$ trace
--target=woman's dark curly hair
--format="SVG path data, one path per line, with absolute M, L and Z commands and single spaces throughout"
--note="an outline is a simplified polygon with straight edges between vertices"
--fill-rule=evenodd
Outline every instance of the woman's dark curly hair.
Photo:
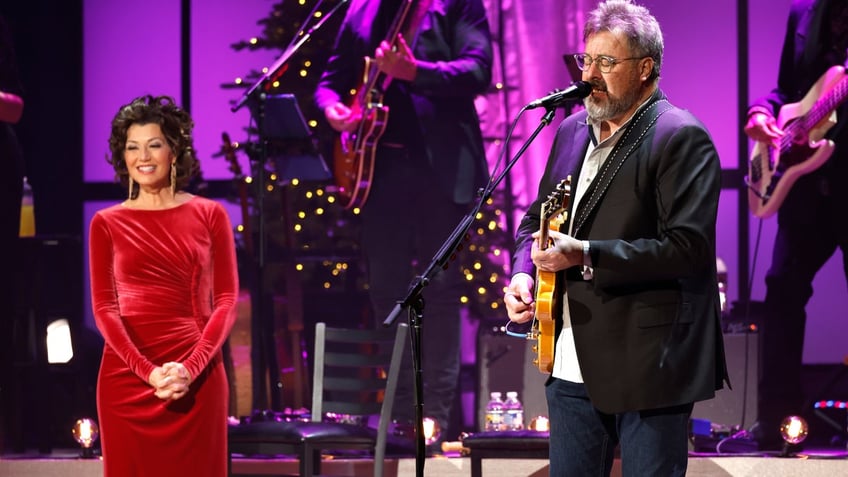
M 194 122 L 188 113 L 176 105 L 172 97 L 146 95 L 137 98 L 120 108 L 112 121 L 109 143 L 111 154 L 106 159 L 115 169 L 115 177 L 124 187 L 128 187 L 129 174 L 124 157 L 128 129 L 133 125 L 158 124 L 169 146 L 176 156 L 176 190 L 184 189 L 199 170 L 199 164 L 194 147 L 192 133 Z M 137 184 L 132 194 L 133 198 L 137 196 Z

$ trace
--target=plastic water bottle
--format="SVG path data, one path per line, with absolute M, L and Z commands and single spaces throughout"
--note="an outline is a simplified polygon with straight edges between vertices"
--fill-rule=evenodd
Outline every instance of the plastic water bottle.
M 485 431 L 500 431 L 504 429 L 504 403 L 502 400 L 502 394 L 499 392 L 490 392 L 490 400 L 486 407 L 485 418 Z
M 506 393 L 507 398 L 504 404 L 505 415 L 504 422 L 504 426 L 506 430 L 522 430 L 524 427 L 524 412 L 522 403 L 518 400 L 518 393 L 514 391 L 511 391 Z
M 33 192 L 26 176 L 24 176 L 23 181 L 20 221 L 19 233 L 19 237 L 31 237 L 35 236 L 35 224 L 34 207 Z

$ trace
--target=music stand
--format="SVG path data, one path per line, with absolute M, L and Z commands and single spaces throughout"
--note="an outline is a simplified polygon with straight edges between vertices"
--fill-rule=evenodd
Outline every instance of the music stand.
M 309 181 L 319 181 L 331 179 L 331 173 L 326 163 L 312 141 L 312 137 L 294 94 L 266 95 L 264 107 L 264 119 L 260 133 L 264 137 L 270 140 L 269 156 L 273 159 L 278 177 L 283 180 L 294 179 Z M 256 106 L 254 101 L 249 108 L 255 113 Z

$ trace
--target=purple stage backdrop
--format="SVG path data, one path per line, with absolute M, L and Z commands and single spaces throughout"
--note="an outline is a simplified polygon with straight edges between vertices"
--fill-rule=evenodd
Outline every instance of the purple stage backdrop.
M 102 0 L 84 0 L 84 149 L 86 182 L 112 182 L 112 170 L 105 161 L 110 119 L 118 107 L 136 96 L 148 93 L 174 95 L 180 103 L 190 99 L 191 111 L 197 121 L 196 142 L 205 179 L 232 179 L 225 161 L 212 155 L 221 148 L 221 133 L 226 131 L 236 140 L 242 140 L 250 120 L 246 108 L 232 114 L 230 104 L 241 96 L 241 90 L 223 89 L 221 85 L 274 63 L 279 51 L 235 52 L 229 45 L 260 34 L 262 26 L 256 23 L 272 10 L 273 0 L 194 0 L 191 4 L 191 99 L 181 97 L 180 3 L 172 0 L 149 0 L 140 4 Z M 737 152 L 741 131 L 738 107 L 738 83 L 737 55 L 741 48 L 750 48 L 750 85 L 748 93 L 752 98 L 765 93 L 776 81 L 777 64 L 790 0 L 750 0 L 750 45 L 737 45 L 737 1 L 690 2 L 677 0 L 642 0 L 660 21 L 665 33 L 666 52 L 660 85 L 675 104 L 690 110 L 704 122 L 715 139 L 724 169 L 736 169 L 740 161 Z M 504 69 L 498 67 L 496 76 L 508 85 L 508 108 L 494 110 L 492 98 L 480 99 L 485 127 L 494 132 L 513 119 L 506 111 L 517 112 L 524 103 L 571 82 L 561 55 L 580 51 L 580 33 L 585 13 L 595 6 L 595 0 L 487 0 L 493 25 L 503 11 Z M 807 363 L 841 362 L 848 350 L 848 327 L 844 324 L 848 293 L 837 254 L 818 275 L 809 312 L 804 359 Z M 725 190 L 721 197 L 717 251 L 730 270 L 729 300 L 739 300 L 739 287 L 734 281 L 740 266 L 752 267 L 752 300 L 764 299 L 764 275 L 769 263 L 776 219 L 765 220 L 758 238 L 759 222 L 751 218 L 750 255 L 756 264 L 740 264 L 738 255 L 738 190 Z M 555 127 L 545 129 L 513 171 L 512 184 L 522 204 L 533 197 Z M 542 116 L 531 110 L 520 122 L 526 138 Z M 85 230 L 93 212 L 108 203 L 87 203 L 84 212 Z M 500 152 L 501 145 L 494 141 L 488 150 L 492 165 Z M 236 205 L 227 203 L 235 223 L 241 219 Z M 88 300 L 85 307 L 88 324 L 93 325 Z

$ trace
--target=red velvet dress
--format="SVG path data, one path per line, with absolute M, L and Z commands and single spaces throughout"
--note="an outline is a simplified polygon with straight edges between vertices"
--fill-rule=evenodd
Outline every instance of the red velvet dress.
M 226 476 L 228 386 L 220 350 L 233 325 L 238 288 L 238 279 L 233 234 L 228 215 L 219 203 L 200 197 L 195 197 L 181 205 L 167 210 L 136 210 L 117 205 L 99 211 L 91 220 L 89 246 L 92 301 L 95 321 L 106 341 L 96 390 L 105 477 L 153 476 L 160 477 Z M 147 380 L 154 368 L 170 361 L 182 362 L 193 379 L 189 393 L 175 401 L 164 401 L 156 397 Z

